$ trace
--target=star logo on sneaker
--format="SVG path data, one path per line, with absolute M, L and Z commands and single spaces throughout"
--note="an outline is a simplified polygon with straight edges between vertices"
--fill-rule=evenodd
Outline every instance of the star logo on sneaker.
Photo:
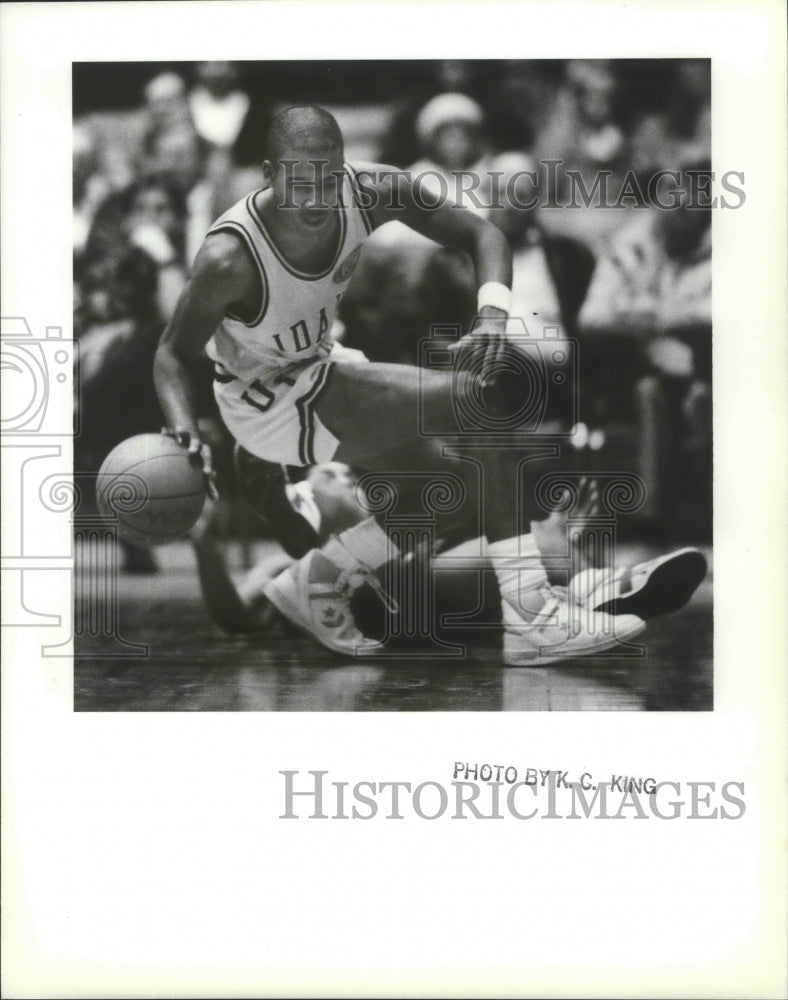
M 345 619 L 345 615 L 339 608 L 330 605 L 323 610 L 321 622 L 327 628 L 336 628 L 342 625 Z

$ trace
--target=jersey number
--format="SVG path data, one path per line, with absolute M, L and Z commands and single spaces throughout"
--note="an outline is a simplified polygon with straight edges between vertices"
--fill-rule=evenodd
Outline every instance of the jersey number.
M 241 399 L 245 401 L 260 411 L 265 413 L 273 405 L 275 398 L 275 393 L 270 389 L 262 385 L 259 380 L 254 380 L 249 386 L 249 390 L 255 391 L 255 397 L 252 396 L 248 390 L 242 393 Z M 294 379 L 285 373 L 279 373 L 273 378 L 276 383 L 291 386 L 296 384 Z
M 260 411 L 265 413 L 273 404 L 275 399 L 275 395 L 272 391 L 261 384 L 259 380 L 254 380 L 249 386 L 249 390 L 254 391 L 255 397 L 252 396 L 249 391 L 244 391 L 241 396 L 242 399 Z

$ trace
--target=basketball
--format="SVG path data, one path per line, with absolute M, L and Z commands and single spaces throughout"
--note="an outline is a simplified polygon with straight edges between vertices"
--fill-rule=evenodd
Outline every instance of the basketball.
M 160 434 L 150 433 L 133 436 L 116 446 L 105 459 L 97 476 L 96 491 L 99 512 L 117 523 L 119 536 L 127 541 L 145 546 L 161 545 L 182 537 L 196 522 L 203 508 L 206 496 L 202 470 L 199 461 L 173 440 Z

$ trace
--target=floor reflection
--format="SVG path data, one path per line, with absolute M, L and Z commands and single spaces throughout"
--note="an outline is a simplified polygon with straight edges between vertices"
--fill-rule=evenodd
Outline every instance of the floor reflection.
M 498 636 L 490 631 L 477 632 L 464 657 L 395 656 L 347 663 L 299 636 L 284 633 L 274 638 L 227 638 L 208 622 L 191 578 L 165 575 L 144 581 L 121 577 L 119 619 L 124 642 L 148 645 L 147 656 L 118 660 L 118 641 L 79 643 L 75 669 L 74 704 L 77 711 L 256 711 L 271 712 L 340 711 L 430 712 L 439 711 L 704 711 L 713 708 L 713 634 L 710 580 L 705 581 L 685 610 L 650 623 L 643 638 L 645 657 L 609 656 L 540 668 L 504 668 Z

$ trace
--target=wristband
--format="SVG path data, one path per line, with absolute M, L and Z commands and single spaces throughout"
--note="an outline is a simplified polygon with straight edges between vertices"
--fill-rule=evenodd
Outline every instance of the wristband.
M 499 282 L 487 282 L 479 288 L 477 306 L 479 311 L 487 306 L 499 309 L 508 315 L 511 303 L 511 291 L 503 284 Z

